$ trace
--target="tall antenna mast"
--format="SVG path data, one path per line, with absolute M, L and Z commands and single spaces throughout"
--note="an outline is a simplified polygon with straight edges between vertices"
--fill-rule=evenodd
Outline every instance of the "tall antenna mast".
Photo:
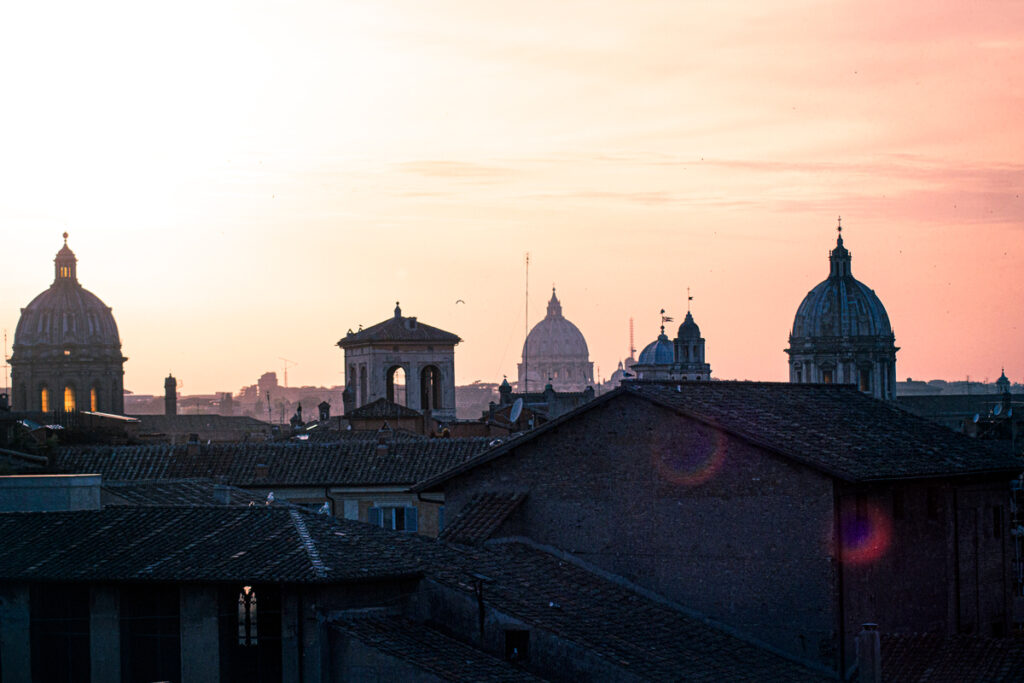
M 629 358 L 633 359 L 636 350 L 635 346 L 634 337 L 634 321 L 633 317 L 629 317 Z
M 8 393 L 8 376 L 9 370 L 7 350 L 7 331 L 5 328 L 3 332 L 4 344 L 3 357 L 4 393 Z
M 529 295 L 529 251 L 525 255 L 525 304 L 524 327 L 524 348 L 523 355 L 524 377 L 524 386 L 521 391 L 525 395 L 528 391 L 528 343 L 527 345 L 529 331 L 528 320 L 529 311 L 528 307 Z

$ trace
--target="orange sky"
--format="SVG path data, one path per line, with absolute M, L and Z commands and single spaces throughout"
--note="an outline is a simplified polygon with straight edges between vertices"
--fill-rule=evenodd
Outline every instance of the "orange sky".
M 459 383 L 514 377 L 523 339 L 523 255 L 531 252 L 531 324 L 540 319 L 553 282 L 568 316 L 584 333 L 604 377 L 628 351 L 628 319 L 634 316 L 639 349 L 656 336 L 660 307 L 682 320 L 689 286 L 715 377 L 785 380 L 787 333 L 801 298 L 826 275 L 836 216 L 841 213 L 855 275 L 879 293 L 896 331 L 899 378 L 995 379 L 1003 365 L 1013 381 L 1024 381 L 1022 344 L 1024 192 L 1024 2 L 632 2 L 430 1 L 218 2 L 17 3 L 0 23 L 0 227 L 5 258 L 0 287 L 0 323 L 12 343 L 19 310 L 52 281 L 52 261 L 66 229 L 79 260 L 79 280 L 115 310 L 127 362 L 125 388 L 158 394 L 168 370 L 183 380 L 184 393 L 235 391 L 292 358 L 291 385 L 341 383 L 342 352 L 333 345 L 348 329 L 381 321 L 400 299 L 405 313 L 463 336 L 455 359 Z

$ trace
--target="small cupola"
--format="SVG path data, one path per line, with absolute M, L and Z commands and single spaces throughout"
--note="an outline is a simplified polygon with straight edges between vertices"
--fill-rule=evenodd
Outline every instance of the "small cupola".
M 562 308 L 560 302 L 557 298 L 555 291 L 555 287 L 553 285 L 552 292 L 552 296 L 547 305 L 547 318 L 562 318 Z
M 834 278 L 851 277 L 851 253 L 844 247 L 842 235 L 841 216 L 838 220 L 837 230 L 838 235 L 836 248 L 830 251 L 830 277 Z
M 68 232 L 63 233 L 64 243 L 63 247 L 59 250 L 54 260 L 55 266 L 55 282 L 60 282 L 64 281 L 77 282 L 76 271 L 76 267 L 77 259 L 67 244 Z

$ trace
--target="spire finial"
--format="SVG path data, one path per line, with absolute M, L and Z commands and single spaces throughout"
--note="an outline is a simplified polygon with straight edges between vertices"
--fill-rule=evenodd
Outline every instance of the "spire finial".
M 65 246 L 67 246 L 67 241 L 69 236 L 68 232 L 64 231 L 63 236 Z
M 661 309 L 660 311 L 661 319 L 661 333 L 663 336 L 665 329 L 665 309 Z
M 690 287 L 687 287 L 687 312 L 690 313 L 690 311 L 691 307 L 690 302 L 692 302 L 693 298 L 690 292 Z
M 837 230 L 841 235 L 842 230 L 841 219 L 841 215 L 839 215 L 837 221 Z
M 396 318 L 400 318 L 401 316 L 401 311 L 399 303 L 399 301 L 396 301 L 396 305 L 394 311 L 394 313 Z

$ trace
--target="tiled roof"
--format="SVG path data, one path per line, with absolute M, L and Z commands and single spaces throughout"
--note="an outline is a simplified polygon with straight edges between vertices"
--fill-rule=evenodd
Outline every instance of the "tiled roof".
M 973 416 L 976 412 L 984 418 L 995 405 L 1002 405 L 1004 398 L 1002 394 L 966 394 L 958 395 L 918 395 L 902 396 L 897 398 L 897 405 L 910 412 L 925 417 L 953 416 L 962 417 Z M 1013 402 L 1015 413 L 1020 402 Z
M 420 567 L 394 544 L 389 533 L 365 524 L 301 512 L 292 507 L 144 507 L 114 506 L 91 511 L 0 514 L 0 579 L 28 581 L 124 581 L 128 580 L 201 581 L 266 581 L 292 583 L 347 581 L 417 575 Z
M 478 578 L 485 577 L 482 598 L 485 605 L 535 628 L 545 630 L 588 650 L 592 654 L 644 680 L 772 681 L 812 681 L 830 678 L 713 627 L 670 606 L 656 602 L 624 586 L 540 550 L 516 543 L 500 543 L 472 549 L 419 538 L 408 538 L 409 549 L 415 551 L 429 577 L 459 591 L 472 595 Z
M 422 417 L 421 413 L 415 410 L 390 401 L 385 398 L 380 399 L 364 405 L 346 414 L 345 418 L 365 419 L 372 418 L 387 419 L 392 418 L 415 417 Z
M 1024 640 L 1018 636 L 1006 638 L 987 638 L 971 636 L 945 637 L 933 634 L 887 635 L 881 636 L 882 681 L 897 683 L 1014 683 L 1024 680 Z
M 717 381 L 669 383 L 631 382 L 541 426 L 413 487 L 416 492 L 431 489 L 451 478 L 513 451 L 517 446 L 540 437 L 591 410 L 627 396 L 635 396 L 716 427 L 843 480 L 854 481 L 955 476 L 991 473 L 1000 475 L 1017 473 L 1024 468 L 1024 463 L 995 442 L 974 439 L 865 395 L 850 385 L 836 385 Z
M 444 635 L 429 627 L 398 616 L 355 616 L 332 621 L 331 626 L 344 632 L 368 646 L 407 662 L 443 680 L 456 681 L 472 681 L 482 683 L 498 683 L 542 680 L 506 662 Z
M 521 493 L 489 493 L 477 493 L 452 521 L 446 525 L 439 538 L 454 542 L 471 545 L 478 544 L 488 539 L 518 506 L 526 496 Z
M 722 428 L 843 479 L 856 481 L 913 477 L 941 477 L 990 472 L 1020 472 L 1024 463 L 1001 447 L 960 434 L 868 396 L 849 385 L 829 385 L 747 382 L 691 382 L 671 385 L 634 383 L 625 387 L 626 391 Z
M 161 414 L 154 415 L 141 415 L 131 416 L 140 421 L 139 429 L 143 431 L 166 432 L 199 432 L 212 430 L 223 431 L 267 431 L 272 426 L 268 423 L 249 416 L 225 416 L 213 414 L 200 414 L 196 415 L 182 414 L 169 416 Z
M 424 324 L 413 318 L 397 315 L 389 319 L 359 331 L 349 333 L 336 344 L 340 347 L 346 348 L 375 343 L 430 342 L 455 345 L 462 341 L 458 335 Z
M 62 447 L 55 456 L 54 468 L 61 473 L 99 473 L 107 481 L 209 478 L 236 486 L 389 485 L 411 484 L 446 470 L 487 449 L 490 440 L 485 437 L 474 438 L 416 439 L 397 438 L 389 441 L 385 450 L 378 447 L 376 439 L 347 440 L 335 443 L 281 442 L 214 444 L 198 446 L 190 456 L 187 445 L 108 446 Z
M 247 506 L 254 496 L 251 492 L 218 484 L 210 479 L 169 479 L 157 480 L 103 482 L 102 489 L 105 504 L 118 505 L 171 506 L 190 505 L 215 505 L 215 489 L 226 488 L 231 505 Z

